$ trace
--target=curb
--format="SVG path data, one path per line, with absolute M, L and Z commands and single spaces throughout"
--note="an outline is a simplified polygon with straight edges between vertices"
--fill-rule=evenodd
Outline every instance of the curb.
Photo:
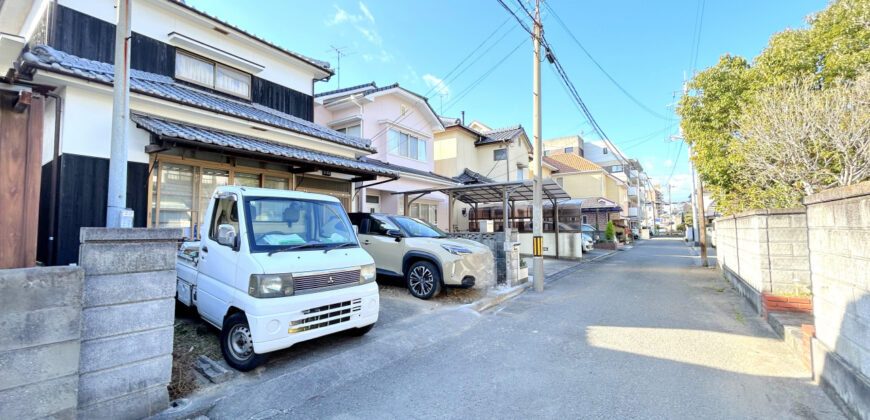
M 504 292 L 491 297 L 485 297 L 474 303 L 464 306 L 480 313 L 522 294 L 527 289 L 532 287 L 533 283 L 531 280 L 523 284 L 509 289 Z M 546 277 L 545 278 L 545 284 L 558 280 L 573 272 L 580 267 L 586 264 L 609 257 L 620 251 L 612 251 L 590 259 L 585 259 L 572 266 Z
M 474 303 L 466 305 L 466 307 L 479 313 L 480 313 L 492 307 L 500 304 L 521 294 L 527 289 L 531 287 L 532 283 L 530 280 L 525 283 L 508 289 L 504 292 L 491 297 L 486 297 Z

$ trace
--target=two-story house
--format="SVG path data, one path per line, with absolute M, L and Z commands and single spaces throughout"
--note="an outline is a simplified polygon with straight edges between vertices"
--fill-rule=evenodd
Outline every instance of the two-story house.
M 618 204 L 623 208 L 623 217 L 631 222 L 627 227 L 637 226 L 642 218 L 642 213 L 638 204 L 641 194 L 639 186 L 640 180 L 640 172 L 626 155 L 609 140 L 600 140 L 596 141 L 586 141 L 583 146 L 586 159 L 595 163 L 625 184 L 628 191 L 628 199 Z
M 613 221 L 618 235 L 621 238 L 627 225 L 621 204 L 628 200 L 628 189 L 624 182 L 598 165 L 574 153 L 560 153 L 542 157 L 543 161 L 556 169 L 551 171 L 549 176 L 557 182 L 572 198 L 581 200 L 581 223 L 593 225 L 600 232 L 604 231 L 608 221 Z
M 314 84 L 334 75 L 328 63 L 312 59 L 265 40 L 176 0 L 133 0 L 132 23 L 127 205 L 135 211 L 134 227 L 182 227 L 188 237 L 199 237 L 207 201 L 216 186 L 228 184 L 309 191 L 333 195 L 352 210 L 353 183 L 399 175 L 394 171 L 359 159 L 376 151 L 369 140 L 314 123 Z M 114 3 L 106 0 L 43 0 L 44 7 L 35 8 L 37 26 L 13 70 L 15 79 L 51 91 L 44 118 L 43 173 L 41 190 L 38 259 L 47 264 L 66 264 L 77 261 L 80 227 L 105 225 L 108 169 L 110 150 L 116 14 Z
M 440 175 L 450 177 L 461 184 L 503 182 L 530 179 L 529 169 L 532 158 L 532 145 L 523 127 L 519 125 L 496 129 L 491 128 L 475 120 L 467 125 L 461 119 L 441 117 L 444 127 L 443 131 L 435 133 L 434 142 L 435 172 Z M 454 208 L 454 224 L 461 230 L 467 230 L 469 207 L 463 204 L 457 204 Z
M 382 179 L 358 185 L 357 206 L 361 211 L 404 214 L 404 197 L 395 192 L 451 186 L 457 183 L 450 178 L 434 173 L 434 133 L 445 130 L 442 122 L 424 97 L 395 84 L 379 87 L 374 82 L 357 86 L 315 94 L 314 122 L 349 135 L 370 139 L 377 152 L 361 160 L 400 174 L 400 178 L 387 183 Z M 409 217 L 417 217 L 437 225 L 444 230 L 448 229 L 448 205 L 446 195 L 435 192 L 415 199 L 408 206 Z

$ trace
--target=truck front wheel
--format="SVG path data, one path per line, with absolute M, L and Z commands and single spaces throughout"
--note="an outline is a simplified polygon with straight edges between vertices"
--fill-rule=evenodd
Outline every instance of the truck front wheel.
M 253 343 L 249 325 L 245 314 L 241 312 L 236 312 L 225 319 L 223 327 L 220 334 L 221 351 L 227 363 L 232 367 L 243 372 L 252 370 L 264 362 L 265 356 L 254 352 Z

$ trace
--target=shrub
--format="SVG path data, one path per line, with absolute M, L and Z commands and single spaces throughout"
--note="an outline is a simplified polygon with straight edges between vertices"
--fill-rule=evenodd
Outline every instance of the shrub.
M 614 226 L 612 221 L 608 221 L 606 228 L 605 234 L 607 241 L 613 241 L 615 237 L 615 233 Z

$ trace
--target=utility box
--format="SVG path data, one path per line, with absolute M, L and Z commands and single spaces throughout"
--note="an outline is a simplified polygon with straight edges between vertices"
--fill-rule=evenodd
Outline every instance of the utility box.
M 521 279 L 520 272 L 520 242 L 506 241 L 504 244 L 506 270 L 505 277 L 506 283 L 510 286 L 516 286 L 526 279 Z

